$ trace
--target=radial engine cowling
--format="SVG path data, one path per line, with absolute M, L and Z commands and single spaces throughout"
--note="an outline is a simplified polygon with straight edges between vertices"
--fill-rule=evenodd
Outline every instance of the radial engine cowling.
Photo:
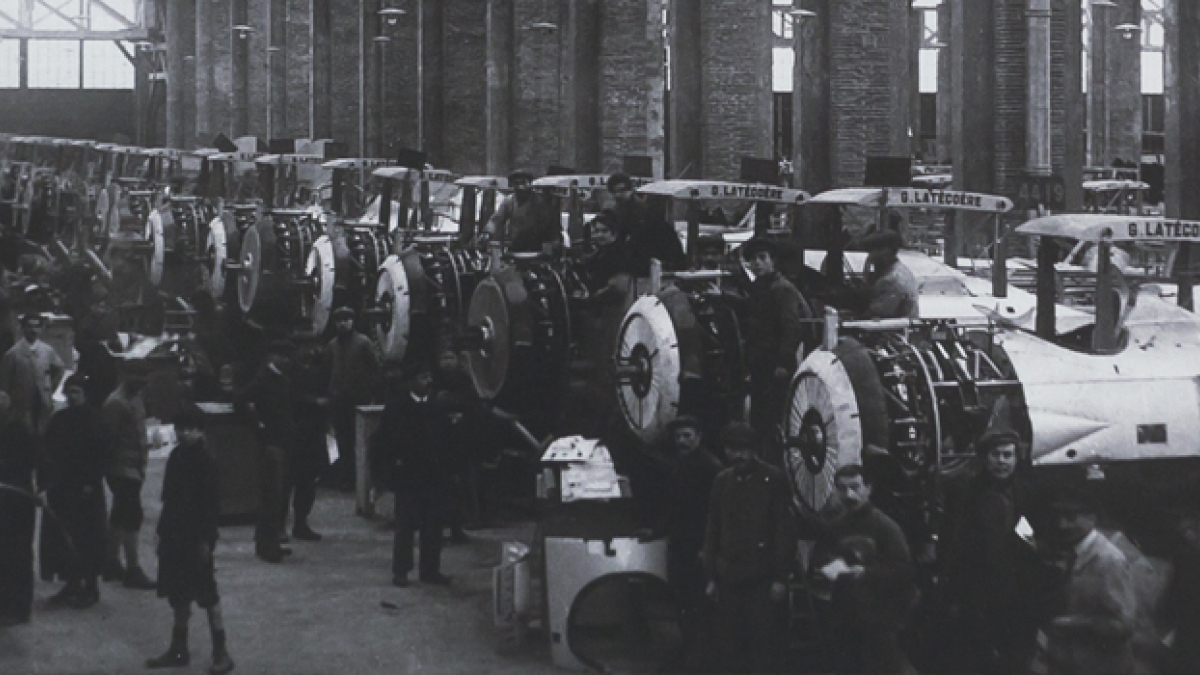
M 273 210 L 255 225 L 247 230 L 241 244 L 237 294 L 239 306 L 242 312 L 260 322 L 284 326 L 291 330 L 311 333 L 312 315 L 306 313 L 307 305 L 304 299 L 318 288 L 318 281 L 309 276 L 307 266 L 310 251 L 320 234 L 320 225 L 308 210 Z
M 796 505 L 803 513 L 814 514 L 824 509 L 834 489 L 833 476 L 839 468 L 853 464 L 875 465 L 876 495 L 892 502 L 907 516 L 905 525 L 928 525 L 936 510 L 938 480 L 970 458 L 971 446 L 990 425 L 1000 424 L 1019 433 L 1026 448 L 1031 435 L 1022 389 L 1001 349 L 996 348 L 988 332 L 969 333 L 949 325 L 930 324 L 905 330 L 854 330 L 831 350 L 816 350 L 805 359 L 791 382 L 784 420 L 786 470 L 792 482 Z

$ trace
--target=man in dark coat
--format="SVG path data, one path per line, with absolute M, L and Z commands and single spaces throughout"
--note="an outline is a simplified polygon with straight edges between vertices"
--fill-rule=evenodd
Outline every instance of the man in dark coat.
M 207 611 L 212 638 L 213 658 L 209 673 L 220 674 L 231 672 L 234 664 L 226 648 L 226 636 L 215 575 L 213 556 L 218 535 L 219 502 L 216 463 L 204 440 L 204 414 L 193 406 L 186 406 L 176 417 L 174 423 L 179 443 L 168 459 L 163 481 L 161 514 L 157 531 L 159 566 L 158 595 L 168 599 L 174 615 L 171 643 L 166 652 L 145 662 L 148 668 L 182 667 L 189 664 L 188 632 L 192 602 Z
M 762 462 L 756 455 L 758 439 L 754 429 L 737 421 L 726 428 L 722 436 L 725 453 L 733 466 L 717 476 L 713 486 L 707 517 L 703 561 L 708 583 L 705 591 L 716 600 L 724 672 L 773 672 L 782 642 L 780 614 L 786 595 L 786 585 L 796 553 L 796 535 L 790 507 L 791 496 L 786 477 L 780 469 Z
M 899 232 L 889 231 L 874 233 L 864 238 L 860 245 L 869 252 L 864 274 L 867 285 L 865 317 L 870 319 L 919 318 L 919 286 L 914 276 L 904 263 L 899 260 L 898 254 L 903 246 L 903 240 Z
M 51 416 L 45 439 L 47 470 L 47 501 L 61 521 L 57 524 L 48 519 L 43 521 L 41 558 L 43 579 L 60 576 L 67 582 L 65 587 L 52 598 L 52 602 L 79 608 L 90 607 L 99 601 L 98 579 L 104 558 L 106 541 L 106 505 L 103 478 L 111 460 L 111 438 L 100 411 L 86 403 L 85 381 L 82 376 L 72 375 L 63 386 L 69 406 Z
M 798 364 L 797 352 L 809 331 L 802 320 L 812 318 L 808 305 L 794 285 L 776 271 L 775 250 L 772 243 L 763 239 L 751 239 L 742 248 L 742 254 L 755 278 L 749 291 L 749 320 L 746 332 L 746 349 L 751 381 L 751 424 L 766 440 L 772 453 L 768 458 L 775 461 L 778 450 L 774 445 L 781 419 L 786 388 Z
M 683 414 L 667 425 L 675 455 L 668 468 L 665 507 L 651 531 L 643 533 L 643 537 L 668 536 L 667 577 L 680 603 L 680 623 L 683 634 L 683 666 L 690 671 L 696 671 L 708 663 L 707 605 L 705 595 L 707 583 L 702 559 L 710 498 L 715 479 L 726 468 L 705 444 L 698 418 Z
M 445 584 L 450 581 L 440 570 L 442 535 L 452 488 L 452 480 L 442 442 L 449 421 L 437 399 L 432 370 L 426 362 L 420 362 L 410 367 L 407 377 L 400 378 L 403 383 L 388 398 L 379 427 L 372 439 L 372 455 L 383 472 L 387 474 L 396 502 L 395 531 L 392 569 L 394 586 L 409 586 L 408 575 L 414 567 L 413 553 L 414 535 L 419 527 L 420 535 L 419 579 L 426 583 Z
M 499 206 L 484 228 L 483 235 L 486 240 L 504 242 L 513 252 L 541 252 L 545 244 L 561 245 L 563 240 L 561 218 L 557 210 L 532 188 L 533 174 L 524 170 L 516 170 L 509 175 L 509 187 L 514 191 Z
M 437 370 L 434 374 L 433 386 L 439 411 L 446 416 L 443 435 L 440 444 L 445 455 L 453 486 L 453 504 L 448 515 L 452 541 L 463 544 L 468 538 L 465 532 L 466 527 L 476 528 L 481 520 L 478 449 L 483 440 L 479 434 L 484 425 L 483 410 L 470 377 L 463 369 L 457 353 L 448 344 L 439 349 Z
M 914 568 L 904 533 L 894 521 L 870 502 L 872 484 L 860 465 L 846 465 L 837 470 L 834 478 L 841 514 L 818 539 L 811 556 L 810 573 L 815 587 L 831 589 L 831 603 L 828 609 L 828 633 L 831 638 L 835 669 L 841 672 L 903 672 L 910 667 L 898 643 L 898 635 L 915 599 Z
M 939 541 L 938 556 L 942 563 L 946 581 L 946 589 L 963 638 L 958 646 L 966 651 L 968 660 L 962 667 L 973 672 L 1003 673 L 1016 671 L 1026 666 L 1032 658 L 1037 619 L 1032 587 L 1034 549 L 1014 531 L 1022 517 L 1029 515 L 1028 489 L 1018 475 L 1018 435 L 1009 429 L 986 432 L 976 443 L 977 454 L 983 461 L 983 471 L 948 490 L 947 513 L 951 516 L 945 536 Z
M 328 344 L 327 355 L 330 370 L 329 393 L 332 420 L 338 448 L 338 457 L 330 469 L 331 482 L 339 489 L 348 490 L 353 488 L 355 480 L 356 428 L 356 407 L 373 402 L 378 380 L 379 359 L 374 342 L 354 329 L 355 313 L 351 308 L 343 306 L 335 309 L 332 316 L 337 334 Z
M 292 381 L 285 373 L 287 358 L 277 344 L 260 374 L 237 396 L 242 402 L 252 403 L 259 430 L 260 469 L 260 497 L 255 534 L 256 555 L 267 562 L 279 563 L 290 550 L 282 548 L 284 505 L 283 487 L 284 475 L 288 454 L 294 452 L 298 439 L 296 409 L 294 403 L 295 392 Z
M 295 539 L 307 541 L 320 541 L 322 536 L 311 528 L 308 520 L 315 504 L 317 481 L 329 469 L 329 458 L 326 437 L 328 418 L 324 397 L 326 386 L 318 356 L 312 349 L 301 353 L 294 378 L 297 394 L 294 402 L 297 409 L 297 431 L 298 435 L 296 451 L 289 456 L 285 472 L 284 492 L 284 516 L 286 521 L 289 500 L 294 513 L 292 535 Z
M 683 269 L 687 264 L 687 258 L 669 213 L 662 217 L 652 215 L 644 202 L 636 195 L 633 180 L 628 174 L 618 172 L 610 176 L 607 187 L 614 199 L 618 238 L 633 255 L 635 264 L 634 273 L 638 276 L 648 276 L 650 259 L 658 259 L 666 270 Z
M 33 545 L 36 505 L 33 496 L 33 472 L 36 461 L 35 439 L 25 423 L 13 413 L 8 395 L 0 391 L 0 627 L 24 623 L 30 621 L 33 596 Z

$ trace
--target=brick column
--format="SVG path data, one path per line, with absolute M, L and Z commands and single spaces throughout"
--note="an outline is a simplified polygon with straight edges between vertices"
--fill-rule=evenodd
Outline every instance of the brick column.
M 196 135 L 203 144 L 208 144 L 218 133 L 233 134 L 231 109 L 233 86 L 232 57 L 232 0 L 212 0 L 197 3 L 196 77 L 197 81 L 196 110 Z
M 952 51 L 950 44 L 952 37 L 952 10 L 954 3 L 950 0 L 944 0 L 938 8 L 938 31 L 939 41 L 944 45 L 938 52 L 938 89 L 936 102 L 937 110 L 937 162 L 950 162 L 952 158 L 954 113 L 952 87 L 953 88 L 951 55 Z
M 906 73 L 906 86 L 909 98 L 908 115 L 908 131 L 910 135 L 910 152 L 915 160 L 924 156 L 922 118 L 922 96 L 920 90 L 920 60 L 921 48 L 924 38 L 924 12 L 914 9 L 909 12 L 909 34 L 907 42 L 908 67 Z
M 428 153 L 430 162 L 436 166 L 447 166 L 444 154 L 444 137 L 449 128 L 445 125 L 444 110 L 444 94 L 445 54 L 454 50 L 457 45 L 444 45 L 444 0 L 422 0 L 420 6 L 421 55 L 420 59 L 422 108 L 422 148 Z
M 514 72 L 514 124 L 512 129 L 513 159 L 515 166 L 528 169 L 537 174 L 544 172 L 548 165 L 561 162 L 562 150 L 558 127 L 559 123 L 561 60 L 560 42 L 563 20 L 560 10 L 562 6 L 555 3 L 548 4 L 541 0 L 513 0 L 515 47 Z
M 283 71 L 282 112 L 281 127 L 283 136 L 294 138 L 318 138 L 312 127 L 310 102 L 313 97 L 314 58 L 313 37 L 313 0 L 285 0 L 284 15 L 284 50 L 282 54 Z
M 702 11 L 700 31 L 701 108 L 700 112 L 703 177 L 713 179 L 738 179 L 740 172 L 740 161 L 743 156 L 770 158 L 773 154 L 773 120 L 771 4 L 770 0 L 698 0 Z
M 1093 140 L 1093 147 L 1101 150 L 1092 154 L 1092 162 L 1098 165 L 1111 165 L 1114 159 L 1140 163 L 1142 133 L 1141 66 L 1141 33 L 1136 31 L 1125 33 L 1115 30 L 1116 26 L 1124 24 L 1141 25 L 1140 0 L 1116 0 L 1119 6 L 1099 13 L 1106 15 L 1107 29 L 1104 34 L 1104 53 L 1108 56 L 1098 72 L 1096 58 L 1092 62 L 1092 82 L 1097 79 L 1096 74 L 1107 72 L 1107 78 L 1102 77 L 1106 104 L 1094 126 L 1089 120 L 1089 130 L 1094 140 L 1099 133 L 1099 141 Z M 1093 27 L 1093 44 L 1099 44 L 1099 35 Z
M 599 172 L 601 163 L 600 102 L 600 75 L 601 51 L 608 43 L 601 41 L 602 28 L 600 3 L 595 0 L 565 0 L 562 13 L 561 66 L 560 81 L 561 91 L 560 126 L 561 162 L 582 172 Z
M 1194 84 L 1200 80 L 1200 5 L 1190 0 L 1168 0 L 1165 7 L 1166 47 L 1165 61 L 1166 127 L 1165 141 L 1166 155 L 1166 216 L 1200 221 L 1200 127 L 1194 123 L 1200 116 L 1200 90 Z M 1179 288 L 1178 305 L 1193 309 L 1193 261 L 1196 257 L 1195 245 L 1184 244 L 1176 258 L 1177 281 Z
M 195 0 L 178 0 L 166 4 L 165 28 L 167 43 L 166 61 L 167 73 L 167 101 L 166 109 L 167 131 L 166 141 L 168 146 L 178 148 L 190 148 L 194 142 L 196 115 L 194 105 L 196 36 L 197 20 Z
M 669 15 L 671 26 L 671 45 L 672 55 L 670 104 L 671 124 L 670 173 L 672 177 L 687 178 L 699 178 L 703 175 L 702 130 L 701 114 L 702 108 L 702 79 L 701 64 L 703 59 L 701 30 L 702 22 L 701 3 L 696 0 L 671 0 Z
M 361 72 L 363 55 L 360 28 L 362 0 L 330 0 L 330 18 L 331 80 L 330 94 L 331 104 L 330 117 L 332 138 L 346 144 L 352 156 L 361 156 L 360 130 Z
M 311 27 L 312 70 L 311 97 L 309 101 L 311 124 L 311 137 L 321 139 L 333 138 L 332 115 L 333 103 L 331 99 L 332 91 L 332 21 L 331 17 L 333 0 L 311 0 L 312 19 Z
M 268 137 L 268 94 L 272 89 L 270 78 L 270 63 L 280 57 L 269 52 L 273 28 L 271 20 L 271 3 L 263 0 L 247 1 L 247 22 L 255 29 L 245 41 L 247 49 L 246 95 L 245 101 L 248 126 L 245 132 L 264 138 Z M 281 135 L 279 131 L 271 130 L 277 137 Z
M 606 171 L 619 170 L 626 154 L 653 157 L 655 176 L 662 176 L 664 153 L 664 108 L 663 103 L 665 79 L 663 29 L 662 18 L 663 0 L 609 0 L 602 4 L 602 41 L 600 45 L 599 135 L 602 140 L 602 162 L 594 169 Z
M 383 47 L 383 89 L 381 93 L 384 104 L 383 127 L 382 133 L 389 156 L 393 156 L 398 148 L 422 148 L 421 119 L 423 108 L 420 67 L 421 41 L 420 0 L 398 0 L 389 5 L 407 11 L 394 25 L 385 25 L 381 30 L 391 39 Z
M 487 118 L 486 122 L 487 170 L 488 174 L 505 174 L 513 168 L 513 129 L 514 99 L 513 66 L 515 35 L 513 0 L 487 0 Z
M 487 15 L 482 3 L 477 0 L 444 0 L 445 33 L 449 48 L 444 51 L 443 85 L 447 94 L 443 104 L 443 117 L 446 131 L 443 141 L 443 154 L 445 166 L 462 173 L 478 174 L 486 171 L 487 102 L 486 50 L 487 46 Z
M 813 195 L 833 187 L 830 103 L 830 51 L 829 47 L 830 25 L 832 20 L 830 6 L 835 0 L 797 0 L 796 7 L 814 12 L 815 16 L 800 20 L 797 26 L 796 61 L 793 83 L 794 143 L 797 153 L 793 163 L 799 179 L 799 186 Z

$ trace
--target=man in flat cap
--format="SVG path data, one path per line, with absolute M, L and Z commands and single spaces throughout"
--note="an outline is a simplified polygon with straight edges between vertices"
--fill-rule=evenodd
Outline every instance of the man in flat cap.
M 898 253 L 903 247 L 903 239 L 899 233 L 888 230 L 870 234 L 862 239 L 861 245 L 868 253 L 864 276 L 868 287 L 867 291 L 865 317 L 870 319 L 919 318 L 919 286 L 912 272 L 899 260 Z
M 635 275 L 644 277 L 648 275 L 650 259 L 659 260 L 667 270 L 681 269 L 687 265 L 686 255 L 670 218 L 657 218 L 652 215 L 644 202 L 636 195 L 634 181 L 628 174 L 617 172 L 608 177 L 607 188 L 615 202 L 616 225 L 618 238 L 632 255 Z
M 795 557 L 796 535 L 790 507 L 791 496 L 786 477 L 781 470 L 757 459 L 758 436 L 752 427 L 735 421 L 723 430 L 722 439 L 725 453 L 732 466 L 717 476 L 711 493 L 703 556 L 708 594 L 716 600 L 723 671 L 728 672 L 773 672 L 782 641 L 779 613 L 786 598 L 786 584 Z
M 356 407 L 371 403 L 374 399 L 379 380 L 379 358 L 375 344 L 366 336 L 355 330 L 355 313 L 350 307 L 342 306 L 335 309 L 332 316 L 337 334 L 328 342 L 327 357 L 330 369 L 329 393 L 331 418 L 338 446 L 338 458 L 331 467 L 328 474 L 334 486 L 343 490 L 353 489 L 355 474 L 356 431 Z
M 65 365 L 54 349 L 39 339 L 45 325 L 45 319 L 41 314 L 32 312 L 23 315 L 20 322 L 23 339 L 18 341 L 0 360 L 0 389 L 8 393 L 11 399 L 13 413 L 26 421 L 35 434 L 41 435 L 45 430 L 53 410 L 52 395 L 65 374 Z
M 794 285 L 777 271 L 776 250 L 773 242 L 762 238 L 752 238 L 742 248 L 742 254 L 755 278 L 749 290 L 749 320 L 746 332 L 746 346 L 751 382 L 751 424 L 768 443 L 776 437 L 781 418 L 786 388 L 798 364 L 797 352 L 809 330 L 802 321 L 813 318 L 808 304 Z
M 509 186 L 513 191 L 499 206 L 486 225 L 483 234 L 487 240 L 504 242 L 514 252 L 540 252 L 544 244 L 562 244 L 562 226 L 557 212 L 547 204 L 532 188 L 534 177 L 531 172 L 524 170 L 515 170 L 508 176 Z

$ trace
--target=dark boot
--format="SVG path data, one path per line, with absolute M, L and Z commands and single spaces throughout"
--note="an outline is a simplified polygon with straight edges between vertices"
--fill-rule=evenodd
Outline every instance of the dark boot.
M 147 668 L 154 669 L 179 667 L 189 665 L 190 657 L 188 650 L 188 634 L 186 628 L 182 629 L 173 627 L 171 643 L 167 651 L 162 655 L 148 659 L 145 664 Z
M 212 632 L 213 651 L 213 660 L 208 672 L 214 675 L 223 675 L 231 672 L 234 668 L 234 663 L 226 648 L 226 633 L 224 629 L 218 630 Z
M 120 581 L 124 579 L 126 575 L 126 571 L 118 559 L 114 557 L 106 560 L 103 566 L 102 573 L 103 580 L 107 582 Z

